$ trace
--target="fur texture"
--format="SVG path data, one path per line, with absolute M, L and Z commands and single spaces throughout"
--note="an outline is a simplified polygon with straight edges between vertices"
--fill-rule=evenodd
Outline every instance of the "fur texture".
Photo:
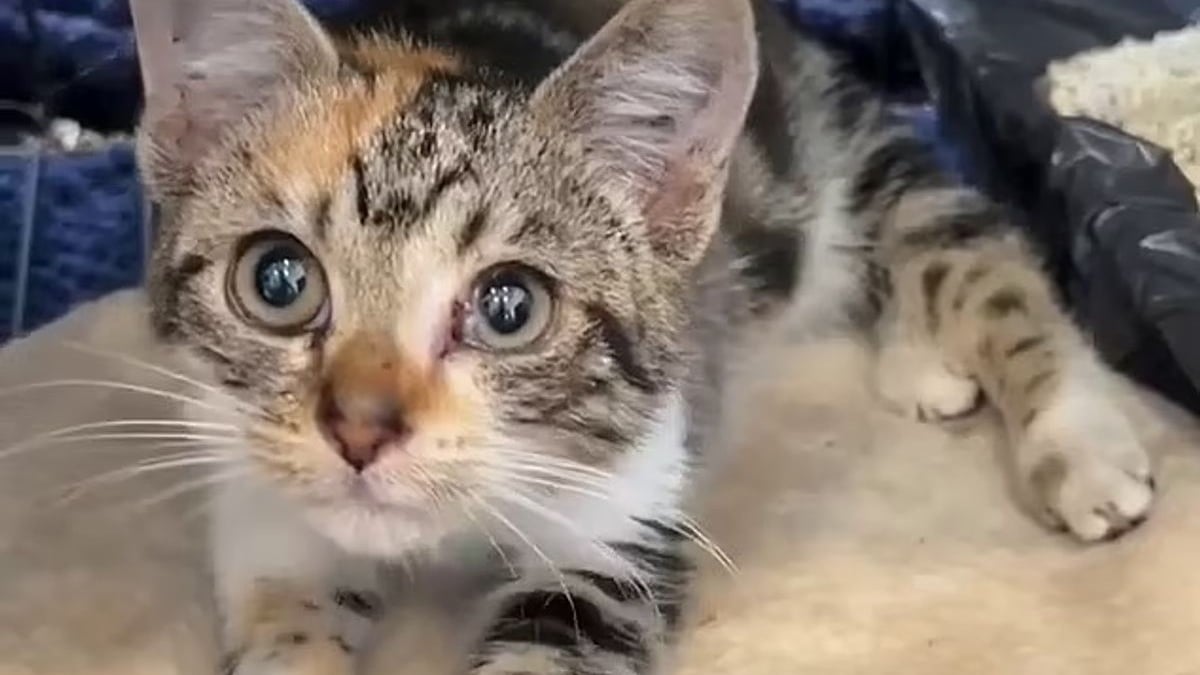
M 741 360 L 736 395 L 741 402 L 727 431 L 731 440 L 717 480 L 706 483 L 693 511 L 739 566 L 734 576 L 715 563 L 701 564 L 683 624 L 676 670 L 687 675 L 729 670 L 751 675 L 799 672 L 1018 675 L 1174 675 L 1200 667 L 1192 638 L 1200 629 L 1195 515 L 1200 506 L 1200 469 L 1195 422 L 1184 413 L 1167 414 L 1146 395 L 1120 402 L 1159 461 L 1161 501 L 1153 519 L 1130 536 L 1104 547 L 1082 547 L 1045 533 L 1007 507 L 994 456 L 1005 454 L 1003 430 L 987 412 L 954 433 L 889 414 L 868 393 L 871 351 L 830 339 L 802 346 L 774 333 Z M 0 673 L 7 675 L 212 675 L 219 659 L 201 492 L 180 490 L 205 477 L 205 466 L 150 472 L 97 484 L 65 501 L 67 486 L 164 458 L 161 439 L 60 440 L 0 460 Z M 193 396 L 201 389 L 126 360 L 174 369 L 175 361 L 147 328 L 147 299 L 131 291 L 79 309 L 70 317 L 0 351 L 0 387 L 77 378 L 137 385 Z M 467 651 L 465 621 L 478 612 L 469 568 L 481 561 L 456 550 L 400 574 L 396 604 L 362 666 L 363 675 L 455 675 Z M 8 397 L 1 404 L 0 445 L 7 448 L 54 429 L 140 418 L 177 419 L 179 402 L 145 393 L 65 385 Z
M 800 334 L 864 328 L 879 348 L 879 390 L 908 412 L 935 421 L 965 416 L 986 399 L 1000 411 L 1012 442 L 1016 485 L 1036 515 L 1089 541 L 1119 535 L 1145 518 L 1151 499 L 1149 458 L 1108 391 L 1111 378 L 1058 307 L 1033 257 L 998 207 L 942 177 L 926 151 L 816 44 L 790 38 L 769 8 L 737 0 L 634 0 L 593 32 L 510 2 L 412 3 L 370 33 L 319 27 L 294 0 L 173 2 L 135 5 L 148 91 L 141 141 L 143 169 L 166 214 L 150 282 L 155 330 L 218 385 L 194 412 L 201 422 L 238 430 L 232 478 L 219 481 L 214 522 L 216 573 L 230 673 L 349 672 L 388 588 L 377 566 L 468 540 L 492 545 L 497 580 L 479 610 L 468 669 L 475 673 L 633 674 L 658 671 L 673 638 L 691 566 L 681 547 L 689 537 L 709 547 L 681 507 L 717 439 L 728 356 L 748 327 L 774 323 Z M 281 326 L 289 305 L 266 309 L 258 253 L 264 240 L 306 267 L 304 291 L 318 311 Z M 496 279 L 519 279 L 502 290 L 532 301 L 537 332 L 513 344 L 490 334 L 481 299 Z

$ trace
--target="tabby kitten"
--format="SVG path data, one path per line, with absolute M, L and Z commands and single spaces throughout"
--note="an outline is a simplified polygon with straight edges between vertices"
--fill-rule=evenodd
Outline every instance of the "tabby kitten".
M 689 568 L 682 540 L 696 535 L 680 506 L 719 419 L 721 382 L 738 331 L 773 320 L 800 331 L 869 326 L 878 341 L 880 391 L 911 414 L 933 421 L 965 415 L 984 398 L 1001 411 L 1011 436 L 1017 483 L 1035 514 L 1087 541 L 1116 536 L 1146 516 L 1152 498 L 1148 457 L 1107 391 L 1112 378 L 1058 308 L 1034 258 L 995 205 L 943 177 L 919 143 L 885 118 L 881 104 L 810 40 L 795 37 L 766 4 L 752 10 L 747 0 L 632 0 L 596 32 L 597 2 L 399 1 L 365 33 L 320 26 L 295 0 L 133 0 L 147 100 L 140 140 L 143 174 L 164 214 L 150 284 L 157 333 L 213 376 L 225 395 L 195 414 L 231 418 L 244 430 L 240 476 L 215 487 L 215 573 L 232 673 L 348 673 L 382 591 L 378 565 L 462 537 L 491 538 L 511 568 L 479 607 L 471 673 L 604 674 L 654 672 L 672 638 Z

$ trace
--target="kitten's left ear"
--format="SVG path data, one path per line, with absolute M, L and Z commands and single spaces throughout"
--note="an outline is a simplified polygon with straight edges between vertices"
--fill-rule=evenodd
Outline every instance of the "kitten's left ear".
M 752 11 L 747 0 L 633 0 L 535 91 L 532 103 L 537 120 L 554 130 L 578 136 L 601 178 L 619 185 L 643 213 L 656 252 L 673 263 L 694 264 L 703 253 L 717 223 L 730 155 L 739 137 L 755 87 L 757 72 L 757 48 Z

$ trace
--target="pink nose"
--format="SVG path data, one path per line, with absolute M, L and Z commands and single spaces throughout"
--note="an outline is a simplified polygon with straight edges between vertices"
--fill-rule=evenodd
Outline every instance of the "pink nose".
M 384 448 L 402 445 L 409 435 L 409 430 L 398 407 L 391 402 L 371 397 L 351 397 L 341 400 L 328 391 L 322 397 L 322 402 L 318 416 L 318 421 L 325 435 L 336 445 L 340 455 L 355 471 L 361 472 L 377 460 Z

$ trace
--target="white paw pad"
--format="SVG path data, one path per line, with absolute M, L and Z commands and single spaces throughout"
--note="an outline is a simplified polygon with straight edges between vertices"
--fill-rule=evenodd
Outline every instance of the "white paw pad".
M 957 376 L 944 369 L 932 369 L 920 374 L 915 385 L 915 415 L 918 420 L 925 422 L 939 422 L 962 418 L 976 412 L 982 404 L 982 392 L 979 386 L 973 379 Z
M 901 350 L 888 350 L 882 355 L 878 373 L 878 389 L 881 396 L 903 414 L 922 422 L 937 423 L 960 419 L 977 412 L 983 405 L 983 394 L 977 382 L 969 377 L 953 373 L 950 369 L 921 350 L 905 349 Z
M 353 675 L 355 655 L 378 616 L 381 604 L 371 594 L 340 589 L 325 601 L 301 600 L 288 604 L 273 619 L 256 625 L 245 648 L 229 656 L 222 672 L 231 675 Z
M 1022 464 L 1028 468 L 1027 479 L 1031 495 L 1048 520 L 1070 532 L 1081 541 L 1090 542 L 1115 539 L 1141 524 L 1149 515 L 1154 499 L 1154 483 L 1148 454 L 1130 430 L 1120 411 L 1108 410 L 1108 420 L 1074 418 L 1075 428 L 1061 424 L 1064 420 L 1047 410 L 1044 421 L 1035 421 L 1021 450 Z

